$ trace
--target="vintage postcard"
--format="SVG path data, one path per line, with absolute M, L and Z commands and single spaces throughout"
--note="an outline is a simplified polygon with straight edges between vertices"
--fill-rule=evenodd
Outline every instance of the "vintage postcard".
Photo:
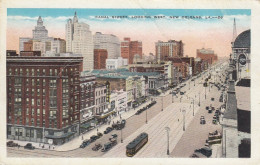
M 236 163 L 259 164 L 259 151 L 255 149 L 259 144 L 251 139 L 259 137 L 258 133 L 253 131 L 253 122 L 257 109 L 255 100 L 257 92 L 251 89 L 254 85 L 250 78 L 258 77 L 254 66 L 256 42 L 253 38 L 255 28 L 258 3 L 241 2 L 245 7 L 229 3 L 224 7 L 217 3 L 215 7 L 205 1 L 205 6 L 185 3 L 187 7 L 175 6 L 166 2 L 157 7 L 141 2 L 136 4 L 129 0 L 128 6 L 112 5 L 105 6 L 79 1 L 73 6 L 72 2 L 60 3 L 50 1 L 27 5 L 15 0 L 13 4 L 3 1 L 4 10 L 1 14 L 2 32 L 5 37 L 1 55 L 3 81 L 1 102 L 3 106 L 3 117 L 1 126 L 3 143 L 1 149 L 5 156 L 1 156 L 0 164 L 39 164 L 38 158 L 44 163 L 51 160 L 56 164 L 67 162 L 81 164 L 85 163 L 128 164 L 132 161 L 153 164 L 193 163 L 199 160 L 218 164 L 218 160 L 226 163 L 227 158 L 233 158 Z M 17 158 L 26 158 L 20 163 Z M 61 162 L 51 158 L 60 158 Z

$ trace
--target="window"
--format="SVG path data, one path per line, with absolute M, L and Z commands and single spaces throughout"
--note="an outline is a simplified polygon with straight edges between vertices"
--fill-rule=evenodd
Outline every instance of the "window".
M 43 109 L 43 116 L 45 116 L 45 109 Z
M 31 103 L 32 106 L 34 106 L 34 98 L 32 98 Z
M 42 71 L 43 76 L 45 76 L 45 72 L 46 72 L 44 68 Z
M 43 96 L 45 96 L 45 89 L 43 89 L 42 94 L 43 92 Z
M 46 84 L 46 80 L 44 78 L 43 80 L 43 86 L 47 85 Z
M 26 108 L 26 115 L 29 115 L 29 108 Z
M 34 118 L 31 118 L 31 125 L 34 125 Z
M 41 85 L 40 84 L 40 79 L 37 79 L 37 86 Z
M 29 104 L 29 98 L 26 98 L 26 104 Z
M 26 117 L 26 125 L 30 124 L 29 123 L 29 119 L 30 118 Z
M 37 106 L 40 106 L 40 99 L 37 99 Z
M 34 79 L 30 80 L 32 81 L 32 86 L 36 85 L 35 84 L 35 80 Z
M 9 75 L 12 75 L 12 69 L 10 68 L 8 72 L 9 72 Z
M 36 75 L 35 74 L 35 70 L 33 68 L 32 70 L 31 73 L 32 71 L 32 76 Z
M 40 109 L 38 107 L 37 112 L 37 116 L 40 116 Z
M 45 106 L 45 99 L 41 100 L 43 101 L 43 106 Z
M 34 108 L 32 108 L 31 111 L 32 114 L 30 115 L 34 116 Z
M 23 73 L 23 71 L 21 67 L 20 69 L 20 75 L 24 74 Z
M 40 73 L 40 69 L 37 69 L 37 74 L 39 77 Z

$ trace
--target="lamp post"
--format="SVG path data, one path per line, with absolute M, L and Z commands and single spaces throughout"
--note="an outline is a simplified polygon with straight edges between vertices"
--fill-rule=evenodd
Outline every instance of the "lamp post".
M 198 105 L 200 106 L 200 91 L 199 94 L 199 101 Z
M 122 131 L 123 129 L 121 127 L 121 143 L 123 143 L 123 135 Z M 122 119 L 121 122 L 122 124 Z
M 147 108 L 146 111 L 146 125 L 148 123 L 147 116 Z
M 206 86 L 205 88 L 205 100 L 206 98 Z
M 165 129 L 167 133 L 167 155 L 169 155 L 169 134 L 170 128 L 169 127 L 165 127 Z
M 163 95 L 162 98 L 162 110 L 160 111 L 163 111 Z
M 189 82 L 189 91 L 190 89 L 190 80 Z
M 193 117 L 194 115 L 194 99 L 192 99 L 193 101 Z
M 183 117 L 183 131 L 185 131 L 185 115 L 186 111 L 184 107 L 182 111 Z

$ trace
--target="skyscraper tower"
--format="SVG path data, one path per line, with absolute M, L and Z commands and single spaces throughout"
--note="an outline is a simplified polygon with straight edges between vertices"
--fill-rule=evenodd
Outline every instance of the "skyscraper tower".
M 43 21 L 40 15 L 37 21 L 37 26 L 35 26 L 35 29 L 33 31 L 33 39 L 39 39 L 39 40 L 43 39 L 47 39 L 48 37 L 48 29 L 47 31 L 44 25 L 43 27 Z
M 73 18 L 73 20 L 71 19 L 68 20 L 66 26 L 66 31 L 65 36 L 66 34 L 66 52 L 71 52 L 75 54 L 81 54 L 83 58 L 83 70 L 90 70 L 94 68 L 94 62 L 93 49 L 94 51 L 93 39 L 91 31 L 89 29 L 89 25 L 85 23 L 82 23 L 78 22 L 78 19 L 76 11 Z

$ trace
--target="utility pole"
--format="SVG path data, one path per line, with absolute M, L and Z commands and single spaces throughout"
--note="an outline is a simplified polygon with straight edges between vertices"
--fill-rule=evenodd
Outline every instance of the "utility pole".
M 165 127 L 165 129 L 167 133 L 167 155 L 169 155 L 169 134 L 170 128 L 169 127 Z

